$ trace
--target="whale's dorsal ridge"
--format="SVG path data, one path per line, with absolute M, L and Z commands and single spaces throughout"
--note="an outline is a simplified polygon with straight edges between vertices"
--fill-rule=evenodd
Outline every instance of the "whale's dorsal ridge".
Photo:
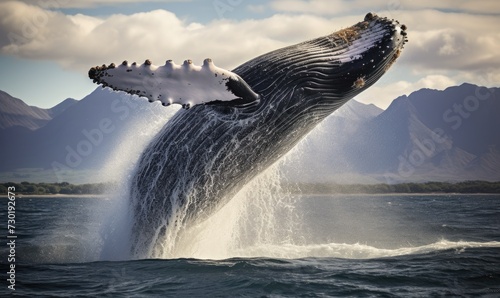
M 228 70 L 216 66 L 211 59 L 207 58 L 203 62 L 203 66 L 197 66 L 189 59 L 184 61 L 182 65 L 177 65 L 171 60 L 167 60 L 163 66 L 156 66 L 148 59 L 141 65 L 135 63 L 129 64 L 126 60 L 117 66 L 113 63 L 106 65 L 92 67 L 88 74 L 90 79 L 104 87 L 109 87 L 116 91 L 121 91 L 147 98 L 151 102 L 160 101 L 164 107 L 175 103 L 187 108 L 201 104 L 208 104 L 238 106 L 259 102 L 259 97 L 240 76 Z

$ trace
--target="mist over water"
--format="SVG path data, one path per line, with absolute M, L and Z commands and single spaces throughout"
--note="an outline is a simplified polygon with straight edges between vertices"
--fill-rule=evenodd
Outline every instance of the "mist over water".
M 130 235 L 133 216 L 130 206 L 130 182 L 133 177 L 139 158 L 143 151 L 163 126 L 180 108 L 170 107 L 166 110 L 159 107 L 148 108 L 148 113 L 142 113 L 146 116 L 137 119 L 129 124 L 130 134 L 123 135 L 114 153 L 103 167 L 100 175 L 102 181 L 114 181 L 115 185 L 114 189 L 109 190 L 109 197 L 110 203 L 105 206 L 105 210 L 94 215 L 94 221 L 101 223 L 101 227 L 98 233 L 102 239 L 101 253 L 99 259 L 108 260 L 125 260 L 130 258 Z
M 252 255 L 249 250 L 254 247 L 269 245 L 292 245 L 296 243 L 294 234 L 300 231 L 298 228 L 301 223 L 300 218 L 300 211 L 295 210 L 295 198 L 283 192 L 280 186 L 280 177 L 277 167 L 272 167 L 257 177 L 247 185 L 226 205 L 220 210 L 205 221 L 197 225 L 186 227 L 182 232 L 175 246 L 170 252 L 163 256 L 169 258 L 181 258 L 222 259 L 240 256 L 256 257 L 259 255 Z

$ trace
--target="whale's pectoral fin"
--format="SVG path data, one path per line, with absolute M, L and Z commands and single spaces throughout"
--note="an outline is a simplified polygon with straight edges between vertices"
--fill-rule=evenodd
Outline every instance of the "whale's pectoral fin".
M 175 103 L 180 104 L 186 108 L 200 104 L 213 104 L 237 106 L 247 105 L 259 101 L 259 95 L 255 93 L 241 77 L 231 71 L 220 68 L 214 65 L 211 59 L 206 59 L 201 67 L 194 65 L 191 60 L 187 60 L 181 65 L 177 65 L 170 60 L 163 66 L 155 66 L 147 59 L 143 65 L 129 64 L 125 61 L 118 66 L 114 64 L 92 67 L 89 71 L 89 77 L 96 83 L 113 89 L 148 98 L 150 102 L 159 101 L 165 106 Z

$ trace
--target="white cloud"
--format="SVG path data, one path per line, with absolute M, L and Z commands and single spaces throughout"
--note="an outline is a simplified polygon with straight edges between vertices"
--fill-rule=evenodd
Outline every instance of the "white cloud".
M 339 14 L 348 11 L 350 7 L 343 5 L 342 0 L 329 0 L 331 1 L 315 0 L 304 1 L 296 0 L 275 0 L 277 1 L 272 1 L 270 5 L 274 10 L 286 12 L 298 12 L 302 13 L 325 14 Z
M 434 10 L 422 10 L 420 11 L 399 11 L 397 18 L 403 20 L 408 26 L 408 35 L 410 40 L 403 53 L 398 65 L 409 69 L 415 76 L 424 77 L 433 74 L 441 74 L 449 76 L 454 82 L 469 82 L 489 86 L 498 85 L 500 76 L 500 57 L 497 53 L 500 48 L 500 33 L 491 29 L 500 27 L 500 19 L 494 16 L 459 13 L 446 13 Z
M 478 0 L 474 1 L 466 0 L 442 0 L 438 1 L 434 0 L 426 0 L 416 1 L 404 0 L 400 1 L 398 0 L 394 0 L 401 3 L 401 9 L 409 10 L 422 9 L 436 9 L 468 13 L 493 14 L 500 14 L 500 3 L 496 0 Z
M 44 8 L 50 9 L 73 8 L 89 8 L 101 6 L 115 6 L 124 4 L 129 3 L 157 3 L 180 2 L 188 2 L 192 0 L 57 0 L 47 1 L 39 0 L 41 1 L 25 0 L 18 0 L 28 4 L 35 5 Z
M 497 54 L 500 44 L 500 33 L 492 31 L 475 32 L 461 28 L 452 29 L 444 27 L 443 29 L 410 32 L 411 39 L 406 51 L 404 61 L 412 64 L 416 67 L 422 69 L 442 69 L 468 70 L 472 71 L 491 68 L 492 69 L 499 69 L 500 65 L 500 58 Z
M 337 15 L 352 11 L 354 9 L 367 12 L 369 11 L 380 12 L 407 10 L 416 11 L 414 10 L 434 9 L 469 13 L 500 14 L 500 5 L 498 0 L 480 0 L 476 1 L 460 0 L 423 0 L 419 1 L 403 0 L 374 0 L 370 1 L 360 0 L 273 0 L 269 5 L 272 9 L 282 12 L 291 12 L 308 13 L 318 15 Z

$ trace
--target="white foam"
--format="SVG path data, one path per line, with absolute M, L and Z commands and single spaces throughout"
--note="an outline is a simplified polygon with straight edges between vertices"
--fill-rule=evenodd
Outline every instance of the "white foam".
M 474 242 L 460 241 L 456 242 L 446 240 L 442 240 L 437 242 L 421 246 L 411 247 L 404 247 L 393 249 L 385 249 L 357 243 L 353 244 L 339 243 L 314 244 L 308 245 L 294 245 L 290 244 L 278 245 L 258 245 L 242 249 L 238 251 L 234 251 L 232 256 L 227 257 L 263 257 L 291 259 L 313 257 L 326 257 L 352 259 L 367 259 L 411 255 L 431 253 L 430 252 L 454 249 L 458 254 L 469 248 L 474 248 L 489 247 L 500 248 L 500 242 Z

